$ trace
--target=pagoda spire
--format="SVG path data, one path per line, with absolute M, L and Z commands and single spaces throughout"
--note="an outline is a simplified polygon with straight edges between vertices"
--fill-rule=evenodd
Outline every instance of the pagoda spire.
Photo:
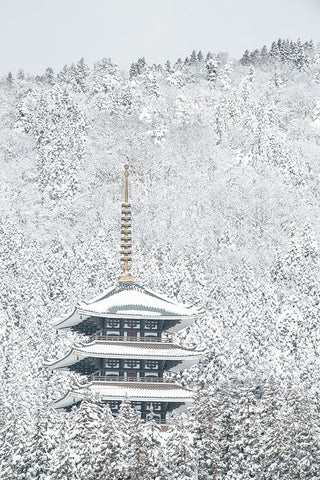
M 134 277 L 130 274 L 131 264 L 132 245 L 131 236 L 131 205 L 129 202 L 129 183 L 128 179 L 129 173 L 129 165 L 126 164 L 124 168 L 125 168 L 124 179 L 124 201 L 122 204 L 121 234 L 121 250 L 120 254 L 121 262 L 122 273 L 120 277 L 119 276 L 119 281 L 126 282 L 134 282 Z

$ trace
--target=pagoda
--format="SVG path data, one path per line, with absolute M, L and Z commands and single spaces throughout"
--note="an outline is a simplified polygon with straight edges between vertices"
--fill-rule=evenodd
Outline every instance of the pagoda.
M 89 394 L 97 394 L 103 401 L 108 403 L 114 416 L 118 413 L 122 401 L 129 401 L 140 412 L 143 419 L 152 417 L 161 422 L 165 421 L 168 412 L 185 409 L 193 400 L 193 392 L 175 383 L 170 372 L 178 372 L 198 362 L 203 354 L 173 343 L 172 334 L 192 324 L 198 316 L 194 308 L 185 306 L 158 293 L 139 285 L 131 274 L 131 206 L 129 202 L 128 165 L 125 165 L 124 200 L 122 207 L 121 248 L 121 261 L 122 273 L 116 284 L 92 300 L 79 302 L 70 315 L 56 320 L 53 325 L 55 329 L 69 329 L 82 335 L 86 340 L 73 346 L 70 352 L 61 359 L 45 363 L 51 369 L 67 368 L 85 377 L 86 383 L 75 385 L 61 398 L 53 402 L 56 409 L 69 409 L 74 405 L 79 403 Z

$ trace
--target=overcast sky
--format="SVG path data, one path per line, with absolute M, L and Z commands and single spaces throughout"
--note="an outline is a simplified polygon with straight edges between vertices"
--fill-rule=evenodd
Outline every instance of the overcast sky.
M 193 49 L 216 52 L 228 52 L 234 57 L 240 57 L 246 48 L 252 50 L 280 37 L 284 38 L 305 40 L 313 38 L 316 43 L 320 42 L 320 0 L 139 0 L 0 0 L 0 74 L 6 74 L 9 70 L 16 72 L 19 67 L 32 74 L 42 73 L 48 65 L 56 70 L 83 57 L 90 64 L 103 57 L 109 56 L 125 70 L 139 57 L 145 56 L 148 63 L 164 63 L 166 59 L 175 60 L 190 54 Z

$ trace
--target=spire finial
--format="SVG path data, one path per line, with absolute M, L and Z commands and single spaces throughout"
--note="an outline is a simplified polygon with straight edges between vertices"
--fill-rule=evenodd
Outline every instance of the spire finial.
M 125 174 L 124 172 L 125 177 L 124 190 L 124 202 L 127 203 L 128 203 L 129 199 L 129 187 L 128 183 L 129 169 L 129 165 L 127 164 L 124 166 L 125 170 Z
M 132 245 L 131 242 L 131 206 L 129 202 L 129 184 L 128 180 L 129 172 L 129 165 L 126 164 L 124 167 L 125 168 L 124 177 L 124 203 L 122 203 L 122 210 L 121 233 L 121 262 L 122 274 L 119 278 L 119 281 L 128 282 L 134 282 L 134 277 L 130 274 L 131 264 Z

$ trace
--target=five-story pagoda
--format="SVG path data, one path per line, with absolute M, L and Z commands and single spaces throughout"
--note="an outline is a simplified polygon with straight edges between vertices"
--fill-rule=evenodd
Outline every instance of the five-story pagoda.
M 172 342 L 171 334 L 192 324 L 197 316 L 197 312 L 192 308 L 184 306 L 136 283 L 130 272 L 131 266 L 131 206 L 129 202 L 128 165 L 125 165 L 124 201 L 122 205 L 121 258 L 122 273 L 117 284 L 92 300 L 79 302 L 71 315 L 53 322 L 56 329 L 70 329 L 87 337 L 87 341 L 75 345 L 65 357 L 46 364 L 50 369 L 67 368 L 87 377 L 88 381 L 85 385 L 74 387 L 62 398 L 53 403 L 56 408 L 69 408 L 82 401 L 88 391 L 97 394 L 110 405 L 112 412 L 116 415 L 123 400 L 130 401 L 141 413 L 141 418 L 146 418 L 152 409 L 152 417 L 164 421 L 167 413 L 177 409 L 183 409 L 192 402 L 193 392 L 175 383 L 166 372 L 175 372 L 180 371 L 198 362 L 202 355 L 198 352 L 177 345 Z

